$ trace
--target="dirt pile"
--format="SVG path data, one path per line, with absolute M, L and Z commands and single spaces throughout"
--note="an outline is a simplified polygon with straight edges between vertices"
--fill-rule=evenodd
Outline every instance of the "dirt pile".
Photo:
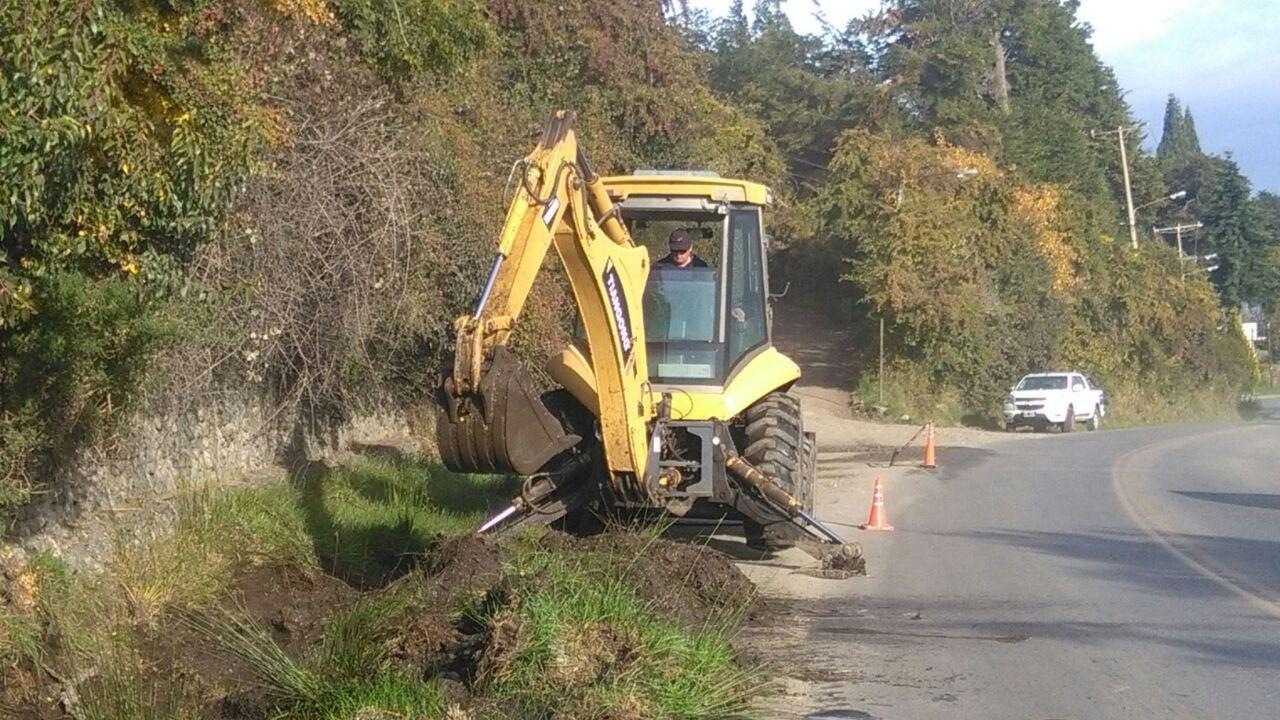
M 631 587 L 640 603 L 681 626 L 696 630 L 727 616 L 751 612 L 757 605 L 754 587 L 725 556 L 705 546 L 678 543 L 630 533 L 610 533 L 583 539 L 550 531 L 541 537 L 498 540 L 474 537 L 440 539 L 418 559 L 419 570 L 382 589 L 361 592 L 328 575 L 282 568 L 251 570 L 237 579 L 235 595 L 222 610 L 239 613 L 266 630 L 282 651 L 305 668 L 325 652 L 326 632 L 340 616 L 363 604 L 394 597 L 405 598 L 380 623 L 376 641 L 389 662 L 415 677 L 439 680 L 448 706 L 494 712 L 485 690 L 518 662 L 532 631 L 518 609 L 520 600 L 547 588 L 540 562 L 566 563 L 584 573 L 587 582 L 615 582 Z M 240 656 L 223 650 L 178 616 L 147 634 L 140 646 L 142 661 L 155 670 L 155 678 L 180 677 L 208 700 L 204 716 L 222 720 L 274 717 L 284 709 Z M 636 631 L 600 622 L 587 622 L 565 630 L 544 670 L 546 687 L 566 693 L 625 674 L 639 661 L 643 644 Z
M 749 612 L 757 608 L 759 601 L 755 587 L 725 555 L 704 545 L 670 541 L 636 533 L 619 532 L 581 538 L 559 533 L 549 533 L 540 543 L 546 549 L 605 554 L 620 561 L 618 569 L 624 580 L 633 586 L 641 597 L 655 606 L 664 614 L 695 627 L 726 613 Z
M 410 608 L 396 621 L 390 644 L 396 657 L 443 679 L 471 687 L 497 675 L 511 662 L 511 655 L 521 647 L 522 628 L 512 609 L 520 595 L 542 582 L 537 574 L 524 576 L 510 572 L 513 553 L 508 546 L 493 540 L 473 536 L 450 539 L 427 551 L 423 568 L 426 578 L 425 602 Z M 754 586 L 725 556 L 707 547 L 673 542 L 631 533 L 609 533 L 583 539 L 552 531 L 537 540 L 537 551 L 577 558 L 587 565 L 608 563 L 608 578 L 628 584 L 647 605 L 684 626 L 696 629 L 728 614 L 747 613 L 759 606 Z M 615 628 L 590 624 L 564 641 L 564 648 L 548 669 L 548 681 L 553 686 L 589 682 L 608 672 L 622 672 L 634 658 L 635 639 Z M 455 609 L 461 605 L 471 609 L 459 616 Z

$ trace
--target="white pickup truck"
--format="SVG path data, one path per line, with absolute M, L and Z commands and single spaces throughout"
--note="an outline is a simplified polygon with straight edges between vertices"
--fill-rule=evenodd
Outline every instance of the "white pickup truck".
M 1003 413 L 1006 429 L 1011 431 L 1024 424 L 1039 430 L 1053 424 L 1059 426 L 1064 433 L 1074 431 L 1077 422 L 1085 422 L 1089 430 L 1099 430 L 1106 410 L 1106 400 L 1102 390 L 1080 372 L 1030 374 L 1023 377 L 1004 400 Z

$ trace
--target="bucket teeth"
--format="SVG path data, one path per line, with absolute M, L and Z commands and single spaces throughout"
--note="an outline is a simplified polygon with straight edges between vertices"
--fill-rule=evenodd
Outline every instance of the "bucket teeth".
M 452 379 L 447 379 L 442 388 L 442 407 L 437 420 L 437 439 L 444 465 L 455 472 L 535 474 L 553 458 L 578 443 L 582 437 L 568 432 L 543 404 L 527 371 L 522 364 L 503 347 L 497 347 L 477 393 L 464 395 L 456 392 Z

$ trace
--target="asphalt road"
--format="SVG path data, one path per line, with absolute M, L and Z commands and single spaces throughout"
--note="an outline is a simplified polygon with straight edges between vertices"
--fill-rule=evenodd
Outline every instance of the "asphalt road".
M 810 682 L 804 713 L 821 708 L 835 717 L 926 718 L 1280 718 L 1280 399 L 1264 401 L 1269 418 L 1247 423 L 1193 425 L 1077 434 L 943 450 L 939 472 L 911 472 L 888 489 L 893 534 L 854 533 L 868 551 L 870 578 L 848 584 L 840 596 L 799 601 L 791 609 L 807 628 L 790 650 Z

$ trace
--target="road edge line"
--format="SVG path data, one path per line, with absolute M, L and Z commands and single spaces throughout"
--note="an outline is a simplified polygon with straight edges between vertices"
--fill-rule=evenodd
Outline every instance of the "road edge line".
M 1126 494 L 1122 479 L 1134 457 L 1140 453 L 1160 452 L 1195 440 L 1235 431 L 1238 428 L 1229 428 L 1151 443 L 1128 451 L 1113 462 L 1111 469 L 1112 491 L 1129 520 L 1145 535 L 1195 573 L 1244 600 L 1256 609 L 1275 619 L 1280 619 L 1280 604 L 1244 587 L 1206 564 L 1212 562 L 1192 550 L 1181 548 L 1164 535 L 1149 521 L 1143 516 Z

